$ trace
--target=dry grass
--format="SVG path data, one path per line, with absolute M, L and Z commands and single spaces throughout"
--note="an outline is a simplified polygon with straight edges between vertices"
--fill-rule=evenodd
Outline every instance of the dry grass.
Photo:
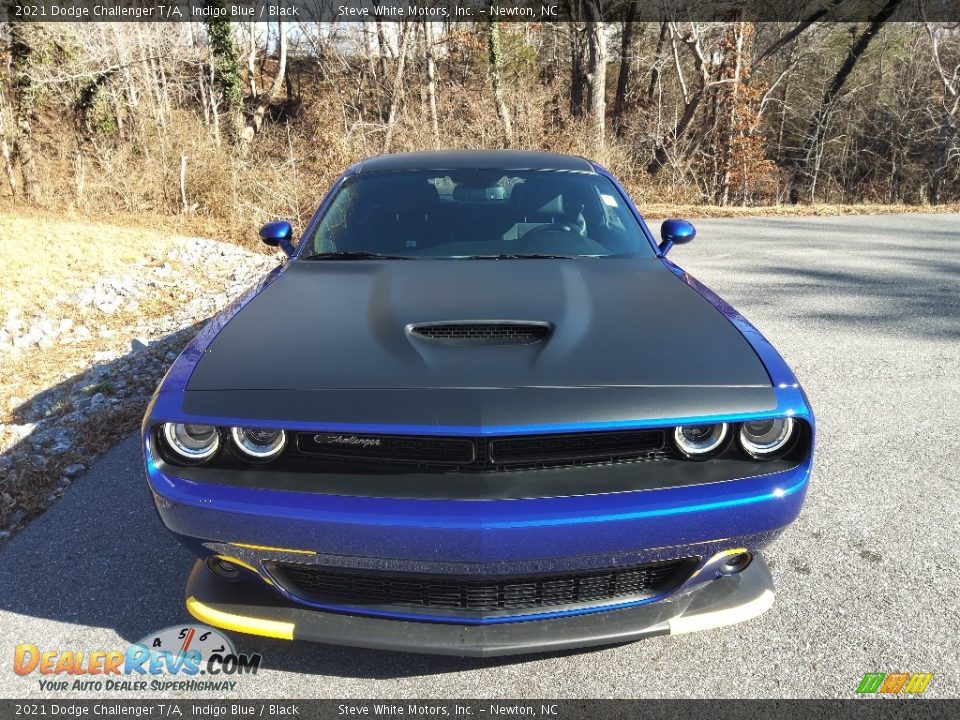
M 97 279 L 137 273 L 145 268 L 169 264 L 173 272 L 181 271 L 179 264 L 166 258 L 179 241 L 178 236 L 156 230 L 88 221 L 59 219 L 40 211 L 16 214 L 0 209 L 0 270 L 3 290 L 0 302 L 0 324 L 10 308 L 18 308 L 26 319 L 40 312 L 53 321 L 68 319 L 79 325 L 86 325 L 95 335 L 89 340 L 57 345 L 52 348 L 26 348 L 17 356 L 0 356 L 0 418 L 9 423 L 16 398 L 29 398 L 66 377 L 84 371 L 98 353 L 119 352 L 129 348 L 130 328 L 136 324 L 169 315 L 180 300 L 173 294 L 152 293 L 140 299 L 136 311 L 122 309 L 109 316 L 68 302 L 51 302 L 52 298 L 62 297 L 93 284 Z M 29 239 L 36 236 L 38 228 L 43 228 L 39 238 L 32 243 Z
M 73 292 L 91 284 L 92 280 L 104 274 L 119 274 L 143 265 L 160 262 L 174 246 L 174 240 L 169 234 L 141 229 L 130 235 L 121 228 L 96 222 L 63 221 L 46 214 L 36 213 L 26 216 L 0 210 L 0 269 L 3 279 L 3 293 L 0 302 L 0 313 L 4 316 L 11 307 L 23 309 L 44 307 L 54 295 Z

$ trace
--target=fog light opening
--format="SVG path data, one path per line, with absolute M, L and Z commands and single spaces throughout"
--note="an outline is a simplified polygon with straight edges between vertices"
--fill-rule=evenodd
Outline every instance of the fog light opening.
M 218 557 L 209 557 L 206 561 L 207 568 L 215 575 L 222 579 L 233 582 L 240 580 L 241 576 L 240 570 L 236 565 Z
M 718 572 L 723 575 L 734 575 L 740 573 L 748 567 L 752 560 L 753 555 L 749 552 L 739 552 L 735 554 L 727 556 L 719 567 Z

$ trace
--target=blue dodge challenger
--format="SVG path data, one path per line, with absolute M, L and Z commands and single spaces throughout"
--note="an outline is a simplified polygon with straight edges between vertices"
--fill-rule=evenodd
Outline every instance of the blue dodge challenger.
M 814 444 L 814 416 L 795 376 L 769 342 L 734 309 L 665 257 L 673 245 L 691 241 L 695 231 L 687 221 L 667 220 L 657 242 L 623 189 L 604 168 L 582 158 L 536 152 L 460 151 L 385 155 L 357 163 L 338 179 L 296 244 L 286 221 L 261 228 L 263 242 L 283 249 L 289 259 L 209 323 L 174 362 L 152 400 L 141 428 L 146 474 L 161 519 L 198 556 L 186 588 L 186 610 L 209 625 L 258 635 L 405 651 L 481 656 L 560 650 L 717 627 L 756 617 L 774 601 L 771 576 L 760 552 L 800 511 L 808 484 Z

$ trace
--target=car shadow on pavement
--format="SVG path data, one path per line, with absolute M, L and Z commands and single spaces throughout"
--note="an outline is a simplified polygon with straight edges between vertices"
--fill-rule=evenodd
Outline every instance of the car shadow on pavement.
M 109 631 L 117 633 L 122 643 L 134 643 L 162 628 L 192 621 L 184 606 L 184 587 L 195 557 L 166 530 L 156 511 L 146 483 L 138 433 L 133 433 L 95 460 L 90 468 L 71 481 L 58 499 L 0 546 L 0 637 L 7 648 L 21 642 L 91 651 L 116 642 Z M 276 640 L 229 633 L 242 653 L 261 653 L 265 669 L 360 678 L 390 678 L 464 671 L 543 657 L 481 659 L 429 656 Z M 17 470 L 18 463 L 42 462 L 57 489 L 58 468 L 66 462 L 46 445 L 65 438 L 55 430 L 66 428 L 57 410 L 3 454 L 16 460 L 1 471 Z M 171 347 L 178 351 L 198 330 L 199 324 L 159 341 L 176 340 L 169 346 L 160 345 L 162 369 L 145 370 L 141 384 L 111 407 L 125 407 L 131 415 L 141 418 L 152 389 L 169 364 Z M 70 377 L 21 404 L 12 414 L 15 422 L 25 424 L 35 422 L 65 397 L 91 381 L 90 370 Z M 95 367 L 96 388 L 107 392 L 131 358 L 146 351 L 137 346 L 128 354 Z M 83 429 L 70 432 L 69 441 L 82 444 Z M 78 427 L 99 421 L 97 413 L 89 413 Z M 13 490 L 9 482 L 0 489 Z M 28 514 L 38 513 L 38 504 Z
M 46 642 L 45 632 L 51 627 L 45 621 L 116 629 L 124 639 L 140 639 L 143 629 L 170 613 L 159 590 L 168 569 L 181 569 L 187 553 L 162 529 L 145 482 L 137 439 L 131 435 L 101 456 L 97 452 L 139 424 L 153 391 L 173 359 L 206 321 L 173 332 L 149 344 L 133 338 L 130 351 L 109 361 L 98 362 L 18 403 L 10 412 L 11 426 L 24 433 L 0 455 L 0 489 L 6 509 L 5 520 L 13 535 L 0 544 L 0 613 L 16 613 L 23 618 L 5 617 L 0 623 L 0 636 L 22 642 Z

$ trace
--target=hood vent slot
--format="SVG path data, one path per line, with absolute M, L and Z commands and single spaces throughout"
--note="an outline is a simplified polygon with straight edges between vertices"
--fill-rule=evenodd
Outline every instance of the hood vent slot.
M 415 337 L 434 342 L 455 345 L 500 345 L 540 343 L 550 335 L 551 327 L 546 323 L 488 321 L 480 322 L 453 322 L 409 325 L 409 332 Z

